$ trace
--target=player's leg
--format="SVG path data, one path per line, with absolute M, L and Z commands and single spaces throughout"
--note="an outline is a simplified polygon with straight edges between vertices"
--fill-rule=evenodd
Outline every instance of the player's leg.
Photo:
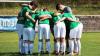
M 53 30 L 54 26 L 54 22 L 52 20 L 48 20 L 50 21 L 50 29 L 52 34 L 54 38 L 53 42 L 54 40 L 54 49 L 53 53 L 54 55 L 56 51 L 55 48 L 56 49 L 55 45 L 55 41 L 54 32 L 54 28 Z
M 54 25 L 54 31 L 55 43 L 55 50 L 56 50 L 55 54 L 58 55 L 60 51 L 60 31 L 58 26 L 56 25 Z
M 19 49 L 21 54 L 25 53 L 24 52 L 23 41 L 23 25 L 21 24 L 17 24 L 16 26 L 18 35 L 19 37 L 19 44 L 18 42 L 19 46 Z
M 66 42 L 64 37 L 61 37 L 60 40 L 60 54 L 64 55 L 65 54 L 66 46 Z
M 46 52 L 49 53 L 50 53 L 50 26 L 47 24 L 45 24 L 44 27 L 45 28 L 44 31 L 44 36 L 46 40 Z
M 29 51 L 31 55 L 33 53 L 34 43 L 35 34 L 35 30 L 32 28 L 30 28 L 29 31 Z
M 68 21 L 64 20 L 66 28 L 66 37 L 65 35 L 66 43 L 66 52 L 68 55 L 70 51 L 69 48 L 69 40 L 70 28 L 70 23 Z
M 21 47 L 21 50 L 23 54 L 25 50 L 24 49 L 23 43 L 24 45 L 23 37 L 23 33 L 24 25 L 21 24 L 21 30 L 20 28 L 21 32 L 21 37 L 20 41 L 21 45 L 20 43 Z
M 19 41 L 18 46 L 19 44 L 19 50 L 21 54 L 22 51 L 21 48 L 22 50 L 21 45 L 21 36 L 20 27 L 21 29 L 20 24 L 17 24 L 16 26 L 19 39 Z
M 55 37 L 56 44 L 55 42 L 56 51 L 55 54 L 58 55 L 60 54 L 60 37 Z
M 44 37 L 44 31 L 43 29 L 42 41 L 41 52 L 41 54 L 44 54 L 44 46 L 45 42 L 44 44 L 45 37 L 44 39 L 45 35 Z
M 80 41 L 82 33 L 83 28 L 83 24 L 81 22 L 78 26 L 76 38 L 75 51 L 76 54 L 79 55 L 80 55 L 81 51 L 81 42 Z
M 61 46 L 61 50 L 60 50 L 62 55 L 66 54 L 65 53 L 66 47 L 66 39 L 65 41 L 66 31 L 65 24 L 63 23 L 61 24 L 60 35 L 60 40 Z
M 70 28 L 69 30 L 67 26 L 66 30 L 66 34 L 65 38 L 66 42 L 66 53 L 68 54 L 70 52 L 69 47 L 69 38 Z
M 27 28 L 24 28 L 23 33 L 23 38 L 25 51 L 25 54 L 28 54 L 29 50 L 28 47 L 29 49 L 28 44 L 29 44 L 28 37 L 29 37 L 28 30 Z
M 38 52 L 41 53 L 42 51 L 42 47 L 43 43 L 42 45 L 43 39 L 43 25 L 41 24 L 39 24 L 38 31 Z
M 69 45 L 70 53 L 69 54 L 70 56 L 74 55 L 73 50 L 74 52 L 74 43 L 76 36 L 76 28 L 72 29 L 71 28 L 70 32 Z
M 53 40 L 54 42 L 54 49 L 53 54 L 55 54 L 56 50 L 55 43 L 56 43 L 54 35 L 54 28 L 53 30 L 54 26 L 53 25 L 55 24 L 52 24 L 52 27 L 50 24 L 50 29 L 52 34 L 54 38 Z

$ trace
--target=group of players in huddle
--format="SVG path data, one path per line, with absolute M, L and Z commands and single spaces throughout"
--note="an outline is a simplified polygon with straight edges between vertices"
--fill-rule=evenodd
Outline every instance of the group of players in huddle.
M 20 53 L 25 54 L 32 54 L 34 50 L 33 51 L 34 46 L 35 32 L 35 27 L 37 20 L 38 22 L 38 51 L 39 53 L 43 53 L 43 39 L 45 39 L 46 43 L 46 53 L 50 54 L 49 53 L 51 52 L 50 45 L 50 32 L 52 32 L 54 37 L 54 53 L 57 55 L 62 54 L 60 55 L 65 55 L 65 51 L 67 50 L 68 51 L 70 56 L 77 55 L 79 55 L 81 51 L 81 45 L 80 40 L 82 33 L 83 26 L 81 22 L 80 23 L 79 19 L 74 16 L 70 8 L 71 7 L 64 6 L 64 5 L 59 3 L 59 4 L 56 5 L 56 10 L 57 11 L 53 12 L 48 11 L 48 9 L 44 7 L 44 8 L 39 10 L 38 8 L 37 10 L 37 3 L 33 1 L 28 4 L 22 4 L 22 7 L 19 13 L 17 19 L 18 17 L 18 21 L 16 26 L 19 37 L 19 45 Z M 66 45 L 70 46 L 67 48 L 66 48 L 67 46 Z M 65 42 L 67 41 L 68 43 Z M 67 39 L 69 40 L 66 40 Z

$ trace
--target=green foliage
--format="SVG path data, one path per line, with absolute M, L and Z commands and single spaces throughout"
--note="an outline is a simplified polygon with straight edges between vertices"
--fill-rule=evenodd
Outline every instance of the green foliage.
M 90 0 L 37 0 L 39 5 L 39 7 L 37 8 L 41 9 L 39 8 L 43 8 L 47 7 L 49 9 L 47 10 L 54 11 L 55 11 L 55 5 L 60 2 L 63 3 L 63 4 L 71 7 L 73 11 L 75 10 L 75 12 L 72 13 L 76 14 L 87 15 L 99 15 L 100 13 L 100 1 L 93 1 L 96 3 L 92 3 L 94 2 Z M 15 3 L 17 2 L 14 3 L 10 2 L 12 3 L 5 2 L 7 3 L 0 2 L 0 15 L 17 15 L 19 11 L 21 6 L 19 6 L 23 3 Z M 87 2 L 88 1 L 90 2 Z M 83 4 L 83 2 L 84 2 L 84 3 Z
M 70 0 L 73 2 L 78 2 L 80 0 Z

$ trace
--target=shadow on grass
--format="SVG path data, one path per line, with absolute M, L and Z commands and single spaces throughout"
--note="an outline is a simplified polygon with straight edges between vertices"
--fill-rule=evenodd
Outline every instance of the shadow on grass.
M 56 55 L 48 54 L 43 53 L 45 54 L 39 54 L 36 52 L 31 55 L 23 55 L 18 52 L 9 52 L 5 53 L 0 53 L 0 56 L 54 56 Z
M 38 56 L 38 53 L 34 53 L 31 55 L 23 55 L 18 52 L 8 52 L 6 53 L 0 53 L 0 56 Z
M 17 52 L 9 52 L 5 53 L 0 53 L 0 56 L 19 56 L 21 55 Z

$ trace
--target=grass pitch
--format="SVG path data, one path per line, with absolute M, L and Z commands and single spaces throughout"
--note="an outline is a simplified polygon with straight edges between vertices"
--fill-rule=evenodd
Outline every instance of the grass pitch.
M 18 51 L 18 36 L 16 32 L 0 32 L 0 56 L 19 56 Z M 81 56 L 100 56 L 100 33 L 83 33 L 81 41 L 82 43 L 82 51 Z M 34 53 L 37 53 L 38 47 L 38 42 L 37 38 L 38 40 L 37 34 L 35 39 L 34 46 Z M 51 51 L 53 51 L 53 42 L 54 44 L 53 40 L 53 37 L 51 34 Z M 33 54 L 32 56 L 39 56 L 37 54 Z M 51 54 L 50 56 L 55 56 Z M 42 56 L 46 56 L 48 55 L 44 55 Z M 67 54 L 66 56 L 68 56 Z

